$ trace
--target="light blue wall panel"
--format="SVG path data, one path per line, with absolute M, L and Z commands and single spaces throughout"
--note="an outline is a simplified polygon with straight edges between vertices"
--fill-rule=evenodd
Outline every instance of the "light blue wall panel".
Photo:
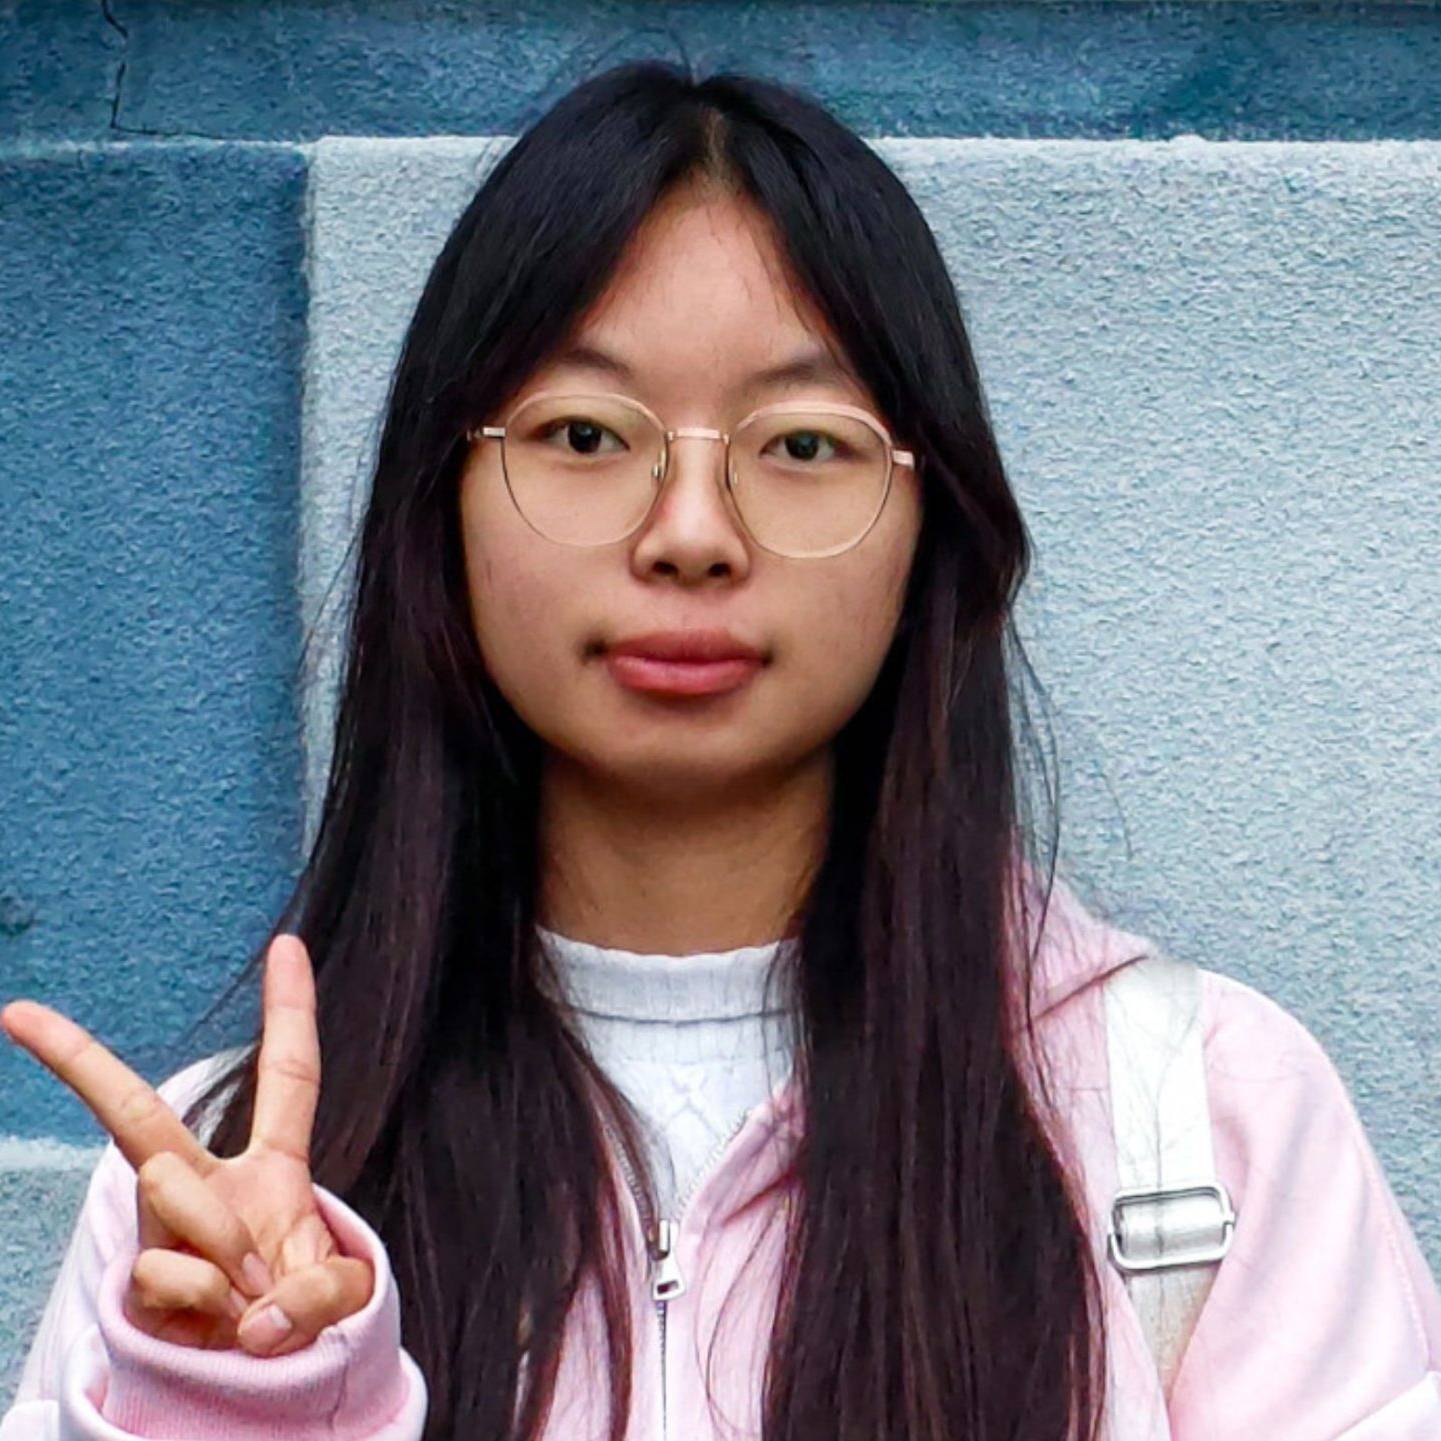
M 0 1151 L 0 1417 L 9 1405 L 45 1299 L 59 1267 L 65 1245 L 81 1205 L 99 1148 L 72 1148 L 49 1142 L 5 1143 Z
M 891 139 L 874 142 L 917 197 L 941 241 L 969 318 L 1003 449 L 1037 546 L 1037 564 L 1018 619 L 1055 710 L 1065 851 L 1103 908 L 1182 955 L 1257 985 L 1308 1023 L 1338 1063 L 1422 1242 L 1441 1271 L 1441 1007 L 1432 923 L 1441 872 L 1441 766 L 1436 639 L 1441 618 L 1440 291 L 1431 278 L 1441 243 L 1441 144 L 1212 143 L 1189 137 L 1165 143 Z M 306 391 L 305 607 L 310 614 L 345 545 L 372 450 L 367 429 L 431 257 L 500 146 L 484 140 L 330 139 L 316 144 L 312 169 L 312 310 Z M 311 777 L 323 773 L 329 714 L 320 692 L 308 704 Z

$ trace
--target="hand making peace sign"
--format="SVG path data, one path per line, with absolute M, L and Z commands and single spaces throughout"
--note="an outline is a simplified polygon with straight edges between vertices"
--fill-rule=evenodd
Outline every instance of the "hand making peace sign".
M 77 1024 L 53 1009 L 29 1000 L 14 1001 L 0 1011 L 3 1030 L 69 1086 L 91 1110 L 136 1172 L 139 1250 L 123 1302 L 131 1322 L 158 1338 L 198 1347 L 241 1346 L 256 1355 L 283 1355 L 307 1345 L 323 1328 L 364 1307 L 373 1290 L 371 1264 L 344 1256 L 314 1201 L 308 1154 L 321 1076 L 313 971 L 305 945 L 297 935 L 278 935 L 267 950 L 263 983 L 263 1028 L 251 1136 L 243 1154 L 222 1160 L 205 1148 L 153 1088 Z M 265 1325 L 275 1308 L 287 1326 Z

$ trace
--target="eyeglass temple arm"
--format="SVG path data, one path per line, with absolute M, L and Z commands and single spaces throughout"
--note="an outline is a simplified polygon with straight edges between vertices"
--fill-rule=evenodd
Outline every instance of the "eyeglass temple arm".
M 469 429 L 465 432 L 468 439 L 474 439 L 479 437 L 504 438 L 505 434 L 505 427 L 483 426 Z M 891 454 L 895 463 L 914 468 L 914 456 L 912 451 L 891 448 Z

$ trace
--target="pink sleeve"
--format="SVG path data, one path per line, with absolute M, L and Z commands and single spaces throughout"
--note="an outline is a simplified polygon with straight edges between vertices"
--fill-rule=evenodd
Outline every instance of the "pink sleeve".
M 238 1349 L 206 1350 L 155 1339 L 127 1321 L 120 1303 L 136 1253 L 133 1170 L 110 1142 L 93 1174 L 76 1228 L 27 1360 L 13 1405 L 0 1421 L 0 1441 L 130 1441 L 136 1437 L 205 1441 L 215 1438 L 332 1438 L 336 1441 L 420 1441 L 428 1399 L 423 1374 L 400 1345 L 398 1300 L 384 1244 L 356 1212 L 321 1186 L 314 1188 L 318 1205 L 345 1253 L 368 1259 L 376 1282 L 369 1303 L 360 1311 L 325 1329 L 309 1346 L 283 1357 L 254 1357 Z M 186 1070 L 158 1088 L 170 1099 Z
M 1174 1441 L 1213 1441 L 1220 1437 L 1285 1437 L 1287 1441 L 1434 1441 L 1441 1436 L 1441 1292 L 1380 1165 L 1336 1067 L 1302 1023 L 1266 996 L 1237 980 L 1205 972 L 1208 1014 L 1206 1053 L 1217 1170 L 1231 1193 L 1238 1215 L 1230 1253 L 1221 1263 L 1172 1387 L 1169 1406 Z

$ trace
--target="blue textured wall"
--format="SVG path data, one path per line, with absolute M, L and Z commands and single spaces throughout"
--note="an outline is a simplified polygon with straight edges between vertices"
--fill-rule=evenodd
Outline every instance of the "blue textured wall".
M 3 994 L 44 997 L 102 1033 L 148 1074 L 167 1064 L 170 1042 L 264 932 L 294 861 L 299 752 L 292 699 L 297 627 L 294 596 L 299 418 L 296 362 L 303 339 L 303 157 L 287 146 L 97 146 L 89 143 L 27 154 L 0 152 L 0 305 L 7 331 L 0 368 L 0 484 L 6 527 L 0 554 L 0 669 L 6 691 L 0 783 Z M 98 1136 L 88 1112 L 17 1047 L 0 1046 L 0 1134 Z
M 1192 132 L 1215 138 L 1374 138 L 1441 134 L 1441 16 L 1427 3 L 1140 3 L 980 4 L 954 0 L 817 0 L 688 0 L 684 3 L 536 0 L 523 6 L 456 0 L 246 5 L 214 0 L 116 0 L 80 5 L 66 0 L 0 5 L 0 21 L 11 16 L 3 54 L 0 133 L 98 136 L 112 129 L 143 136 L 312 139 L 325 134 L 514 134 L 579 79 L 624 58 L 655 53 L 689 58 L 702 70 L 766 67 L 778 78 L 812 87 L 853 127 L 873 134 L 1156 137 Z
M 318 767 L 327 696 L 298 685 L 300 636 L 337 561 L 397 332 L 441 235 L 503 138 L 583 77 L 634 54 L 686 55 L 703 70 L 762 67 L 814 89 L 857 129 L 878 141 L 936 225 L 967 306 L 1007 460 L 1041 553 L 1022 624 L 1057 710 L 1068 853 L 1121 920 L 1195 959 L 1255 982 L 1307 1021 L 1334 1055 L 1431 1259 L 1441 1270 L 1441 1051 L 1430 926 L 1441 868 L 1441 727 L 1437 726 L 1441 438 L 1437 428 L 1441 145 L 1354 142 L 1435 137 L 1441 124 L 1441 9 L 1427 5 L 530 4 L 521 23 L 500 5 L 0 4 L 0 858 L 0 1000 L 29 993 L 69 1010 L 153 1080 L 182 1063 L 175 1045 L 265 931 L 298 861 L 305 773 Z M 0 1044 L 0 1398 L 10 1389 L 101 1135 L 88 1113 L 17 1048 Z

